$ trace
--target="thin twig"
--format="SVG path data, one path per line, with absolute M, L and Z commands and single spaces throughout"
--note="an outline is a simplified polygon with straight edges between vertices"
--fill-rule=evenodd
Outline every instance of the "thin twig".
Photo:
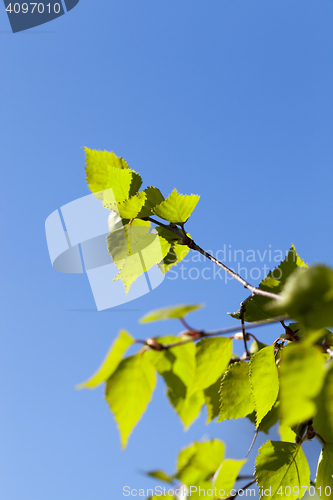
M 200 333 L 200 337 L 192 337 L 179 342 L 172 343 L 168 344 L 164 344 L 164 348 L 166 349 L 198 340 L 201 338 L 222 335 L 239 331 L 239 326 L 234 326 L 236 327 L 231 327 L 223 329 L 210 332 L 198 331 Z M 286 319 L 284 315 L 279 317 L 271 319 L 273 320 L 268 320 L 264 322 L 251 323 L 246 325 L 246 329 L 254 328 L 263 326 L 276 323 L 281 321 L 281 318 Z
M 250 357 L 250 353 L 247 346 L 247 341 L 245 329 L 244 320 L 244 315 L 246 311 L 246 305 L 249 300 L 254 296 L 253 292 L 251 295 L 247 297 L 244 301 L 241 302 L 240 307 L 240 316 L 243 339 L 245 350 L 247 357 Z
M 192 239 L 189 245 L 190 248 L 197 251 L 203 255 L 224 270 L 228 273 L 239 282 L 246 288 L 252 292 L 253 294 L 265 296 L 265 297 L 278 300 L 282 298 L 277 294 L 260 289 L 251 285 L 239 275 L 231 269 L 226 266 L 200 247 Z
M 183 244 L 189 246 L 189 248 L 199 252 L 214 263 L 224 270 L 240 283 L 246 288 L 256 295 L 261 295 L 269 298 L 278 300 L 282 298 L 277 294 L 260 289 L 250 284 L 234 271 L 215 258 L 195 243 L 191 238 L 187 236 L 183 225 L 182 223 L 182 228 L 183 234 L 175 224 L 167 225 L 155 220 L 151 216 L 143 219 L 147 220 L 168 230 L 172 232 L 176 235 L 182 240 Z

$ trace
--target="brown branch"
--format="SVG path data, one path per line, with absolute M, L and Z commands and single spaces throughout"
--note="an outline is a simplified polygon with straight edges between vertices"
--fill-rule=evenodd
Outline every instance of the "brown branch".
M 147 220 L 168 230 L 174 233 L 178 238 L 182 240 L 182 244 L 187 245 L 189 248 L 199 252 L 214 263 L 224 270 L 240 283 L 254 294 L 264 296 L 268 298 L 280 300 L 282 298 L 277 294 L 260 289 L 250 284 L 239 275 L 231 269 L 215 258 L 195 243 L 191 238 L 187 236 L 183 224 L 181 225 L 182 229 L 182 233 L 177 226 L 173 224 L 169 225 L 164 224 L 150 217 L 148 217 L 143 220 Z
M 236 494 L 230 496 L 225 499 L 226 500 L 234 500 L 238 495 L 240 491 L 244 491 L 251 486 L 256 482 L 256 478 L 255 478 L 243 487 L 238 489 L 238 492 L 237 490 Z

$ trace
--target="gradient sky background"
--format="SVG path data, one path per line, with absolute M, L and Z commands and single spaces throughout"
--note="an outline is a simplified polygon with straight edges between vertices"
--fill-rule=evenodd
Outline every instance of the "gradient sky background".
M 145 415 L 130 438 L 127 449 L 122 453 L 116 425 L 103 398 L 103 387 L 93 391 L 75 391 L 74 386 L 91 375 L 99 365 L 119 329 L 124 327 L 136 338 L 179 332 L 181 328 L 176 321 L 140 326 L 137 319 L 150 310 L 169 304 L 206 302 L 206 308 L 188 318 L 195 327 L 213 329 L 236 324 L 226 313 L 237 309 L 246 292 L 239 284 L 210 279 L 167 279 L 153 292 L 125 305 L 97 313 L 86 275 L 60 274 L 52 269 L 46 245 L 44 223 L 49 214 L 63 205 L 89 193 L 85 180 L 83 146 L 114 151 L 142 175 L 144 185 L 156 185 L 167 196 L 175 186 L 181 193 L 198 193 L 202 196 L 187 229 L 200 245 L 215 252 L 224 248 L 267 251 L 265 261 L 248 264 L 248 268 L 276 265 L 269 261 L 268 249 L 286 251 L 293 242 L 300 256 L 309 264 L 319 261 L 332 265 L 333 97 L 333 3 L 327 0 L 260 0 L 104 1 L 82 0 L 70 13 L 46 25 L 12 35 L 4 7 L 0 7 L 1 104 L 2 344 L 0 355 L 0 497 L 7 500 L 102 500 L 123 498 L 122 487 L 153 488 L 157 483 L 141 475 L 139 471 L 160 468 L 172 473 L 178 449 L 203 436 L 218 437 L 227 443 L 227 458 L 244 458 L 253 436 L 253 427 L 247 420 L 204 426 L 205 414 L 184 434 L 180 421 L 167 403 L 161 379 Z M 256 332 L 262 341 L 273 341 L 280 330 L 278 326 Z M 304 446 L 314 469 L 321 448 L 317 443 Z M 188 262 L 186 267 L 206 268 L 205 262 Z M 255 451 L 244 471 L 252 474 Z

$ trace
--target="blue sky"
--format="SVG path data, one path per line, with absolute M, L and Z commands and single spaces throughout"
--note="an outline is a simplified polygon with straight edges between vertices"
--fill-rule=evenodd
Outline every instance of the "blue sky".
M 211 329 L 235 324 L 225 313 L 236 310 L 245 295 L 241 285 L 217 279 L 189 279 L 188 272 L 192 266 L 202 270 L 206 263 L 189 261 L 184 279 L 166 279 L 156 290 L 128 304 L 102 312 L 96 310 L 86 275 L 60 274 L 52 269 L 46 245 L 44 223 L 49 214 L 67 203 L 87 194 L 82 146 L 113 151 L 142 175 L 144 184 L 158 186 L 166 196 L 175 187 L 182 193 L 202 195 L 187 228 L 199 245 L 216 252 L 225 248 L 266 252 L 264 264 L 274 268 L 268 250 L 286 251 L 293 242 L 299 254 L 308 264 L 320 261 L 333 266 L 333 247 L 331 206 L 333 153 L 332 89 L 333 39 L 332 30 L 333 4 L 328 1 L 291 0 L 269 1 L 212 0 L 95 2 L 83 0 L 70 12 L 46 25 L 12 35 L 4 7 L 0 9 L 2 125 L 1 140 L 2 265 L 2 347 L 0 356 L 1 404 L 0 447 L 0 497 L 9 500 L 103 500 L 122 497 L 122 486 L 145 487 L 156 485 L 138 472 L 160 467 L 172 473 L 178 450 L 192 440 L 216 436 L 226 441 L 228 458 L 244 458 L 252 437 L 252 426 L 247 422 L 204 425 L 204 414 L 186 434 L 165 399 L 161 380 L 147 411 L 122 453 L 116 426 L 103 398 L 103 389 L 76 392 L 73 385 L 86 379 L 98 366 L 119 329 L 124 327 L 136 338 L 179 332 L 177 322 L 139 326 L 138 319 L 151 309 L 171 304 L 205 302 L 206 308 L 191 315 L 194 326 Z M 276 327 L 256 332 L 261 340 L 273 341 L 280 329 Z M 318 445 L 306 448 L 313 466 L 319 453 Z M 264 266 L 259 258 L 246 269 Z M 254 452 L 246 470 L 252 473 Z

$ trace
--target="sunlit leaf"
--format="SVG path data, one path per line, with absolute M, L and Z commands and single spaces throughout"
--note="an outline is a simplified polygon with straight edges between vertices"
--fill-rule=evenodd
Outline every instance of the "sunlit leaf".
M 180 481 L 188 486 L 196 485 L 202 481 L 206 481 L 211 478 L 218 468 L 223 460 L 224 457 L 225 447 L 223 442 L 217 439 L 210 440 L 212 441 L 195 442 L 191 445 L 180 452 L 178 459 L 178 471 L 176 476 Z
M 122 446 L 125 447 L 130 433 L 141 417 L 146 408 L 156 384 L 156 376 L 154 367 L 144 354 L 140 353 L 122 360 L 117 369 L 108 380 L 106 386 L 106 398 L 118 424 L 121 437 Z
M 262 349 L 251 358 L 250 367 L 250 382 L 256 410 L 257 420 L 256 418 L 257 428 L 265 416 L 272 408 L 277 398 L 279 390 L 279 384 L 278 373 L 274 353 L 274 345 Z
M 188 313 L 201 308 L 204 307 L 204 304 L 187 305 L 183 304 L 181 305 L 169 306 L 151 311 L 142 317 L 140 320 L 141 323 L 170 319 L 178 318 L 179 319 L 184 318 Z
M 221 337 L 213 338 L 202 338 L 196 345 L 196 358 L 197 368 L 194 383 L 191 392 L 193 392 L 204 389 L 214 384 L 219 377 L 225 372 L 230 360 L 232 352 L 232 339 L 230 338 Z
M 106 356 L 102 364 L 96 373 L 89 379 L 87 381 L 77 385 L 76 389 L 89 388 L 93 388 L 97 386 L 101 383 L 106 381 L 112 374 L 115 371 L 121 360 L 122 356 L 128 348 L 134 341 L 134 340 L 125 330 L 121 330 Z
M 193 211 L 198 202 L 200 197 L 197 195 L 183 195 L 179 193 L 174 189 L 170 195 L 161 203 L 154 208 L 153 211 L 157 216 L 172 223 L 185 223 L 188 219 Z
M 306 487 L 310 486 L 310 470 L 304 453 L 299 444 L 289 443 L 278 441 L 268 441 L 260 447 L 256 462 L 255 471 L 258 486 L 265 491 L 263 498 L 267 500 L 282 498 L 287 498 L 284 492 L 287 492 L 288 498 L 297 499 L 302 497 Z
M 282 300 L 277 304 L 269 305 L 274 314 L 287 314 L 291 317 L 299 321 L 306 327 L 310 329 L 318 329 L 333 326 L 333 270 L 323 265 L 317 265 L 307 268 L 300 269 L 289 278 L 286 283 L 281 294 Z
M 218 497 L 221 498 L 229 497 L 231 494 L 230 490 L 234 488 L 235 483 L 240 470 L 247 461 L 248 460 L 237 460 L 227 459 L 224 460 L 214 476 L 213 487 L 217 489 Z
M 317 468 L 316 483 L 316 490 L 319 495 L 321 499 L 326 499 L 331 498 L 333 490 L 333 443 L 326 443 L 323 447 L 319 459 Z
M 316 410 L 316 406 L 313 400 L 317 396 L 323 385 L 325 374 L 323 366 L 323 355 L 317 347 L 307 347 L 300 344 L 290 344 L 283 350 L 280 365 L 280 409 L 281 421 L 285 424 L 290 426 L 307 420 L 314 416 Z
M 232 364 L 223 377 L 220 392 L 220 399 L 221 403 L 220 414 L 218 421 L 222 421 L 226 419 L 233 419 L 242 418 L 254 411 L 255 407 L 249 377 L 249 363 L 243 361 Z
M 291 274 L 293 274 L 296 269 L 307 267 L 303 260 L 302 261 L 296 252 L 293 244 L 284 261 L 264 278 L 259 285 L 259 289 L 278 294 L 282 291 L 284 285 Z M 269 319 L 277 315 L 273 312 L 269 311 L 266 307 L 272 300 L 266 297 L 260 295 L 256 295 L 246 303 L 246 311 L 244 317 L 245 321 L 251 322 L 255 322 Z M 240 319 L 240 310 L 239 312 L 230 315 L 236 319 Z
M 317 412 L 314 418 L 314 427 L 317 431 L 327 443 L 333 443 L 333 403 L 332 405 L 333 397 L 333 366 L 330 365 L 321 391 L 315 399 L 315 403 L 317 408 Z

